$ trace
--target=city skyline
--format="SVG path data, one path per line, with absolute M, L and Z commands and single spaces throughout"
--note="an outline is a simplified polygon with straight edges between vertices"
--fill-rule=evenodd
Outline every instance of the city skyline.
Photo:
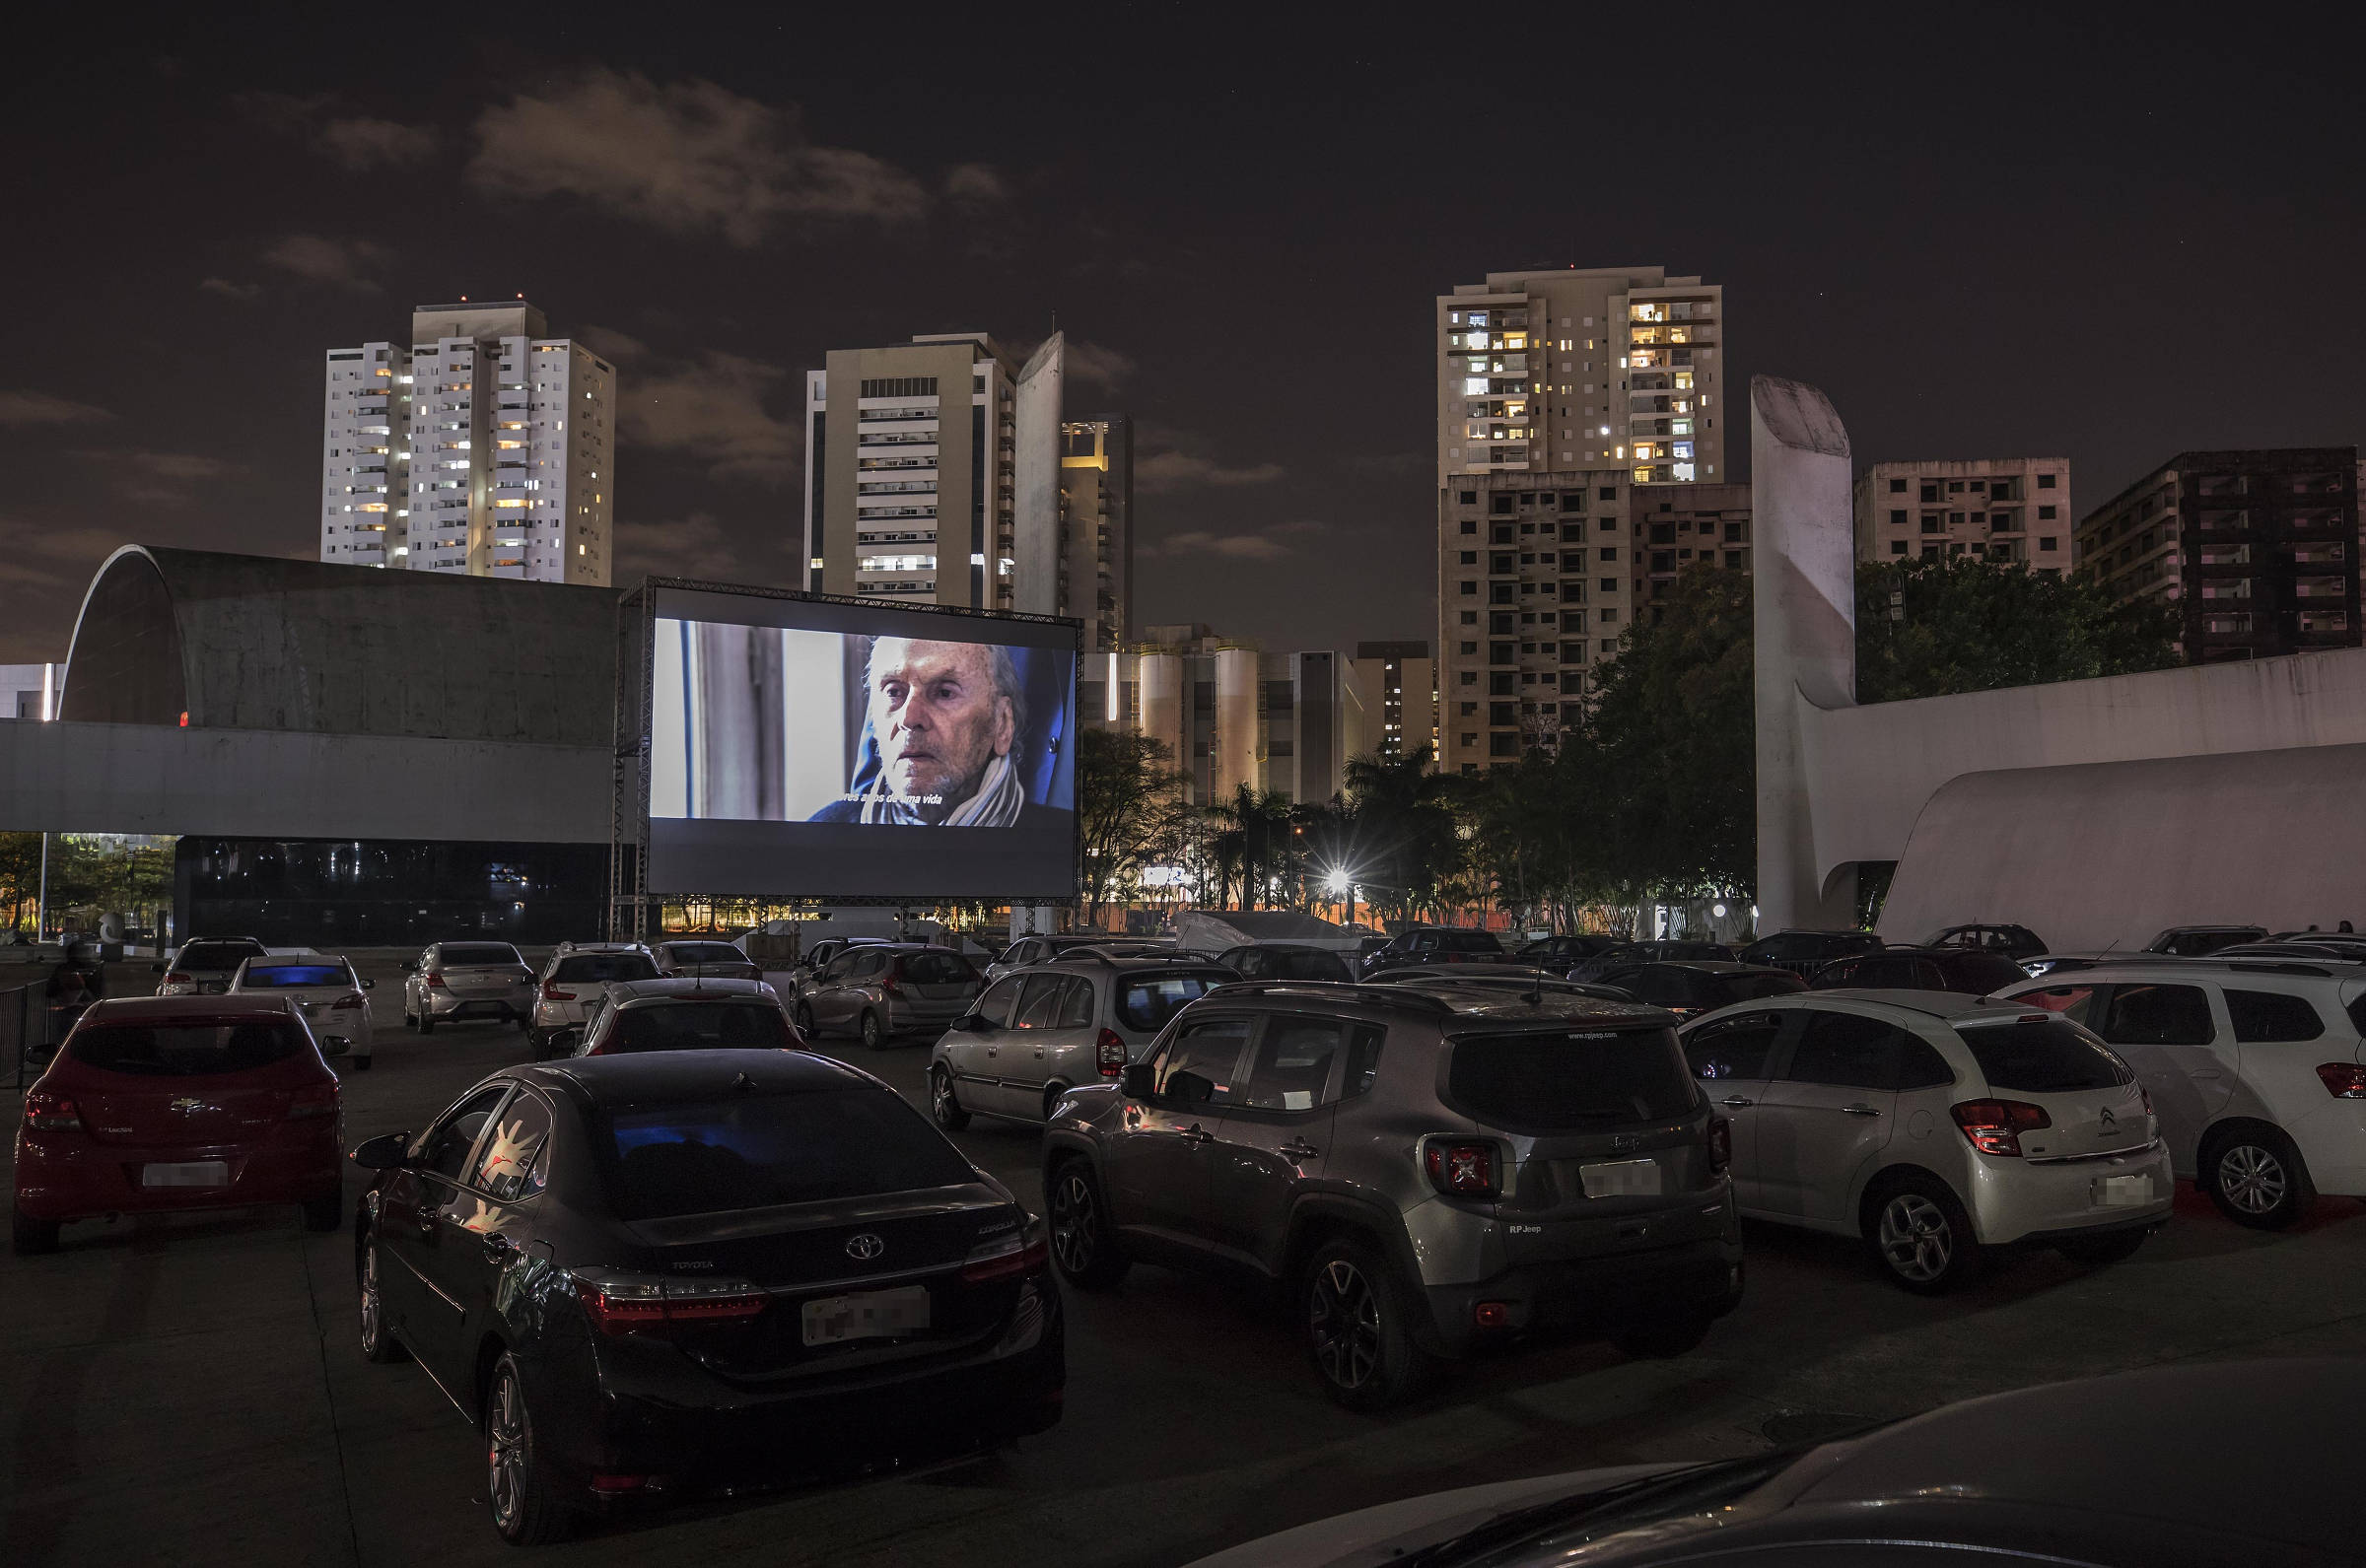
M 1420 327 L 1426 301 L 1492 270 L 1663 263 L 1723 285 L 1743 326 L 1718 374 L 1730 388 L 1756 371 L 1815 379 L 1853 423 L 1860 464 L 1926 453 L 2062 452 L 2106 496 L 2175 449 L 2354 443 L 2366 399 L 2343 375 L 2361 328 L 2333 320 L 2308 356 L 2265 351 L 2278 298 L 2224 288 L 2267 251 L 2294 278 L 2331 270 L 2354 246 L 2358 217 L 2312 201 L 2355 171 L 2333 94 L 2305 90 L 2328 62 L 2214 45 L 2208 108 L 2158 114 L 2103 24 L 2006 26 L 1946 39 L 1889 27 L 1815 54 L 1757 25 L 1713 19 L 1698 30 L 1701 109 L 1668 125 L 1571 130 L 1543 201 L 1534 170 L 1472 164 L 1454 87 L 1486 62 L 1435 69 L 1413 39 L 1377 36 L 1310 88 L 1296 37 L 1184 85 L 1215 38 L 1174 42 L 1161 77 L 1067 71 L 1059 103 L 990 100 L 987 81 L 1104 51 L 1111 38 L 934 36 L 915 70 L 971 86 L 880 114 L 871 83 L 781 61 L 781 32 L 695 27 L 628 55 L 592 28 L 551 34 L 526 20 L 461 48 L 431 80 L 355 80 L 333 30 L 156 25 L 144 50 L 95 46 L 24 98 L 23 216 L 45 239 L 9 259 L 22 310 L 0 389 L 0 452 L 13 484 L 0 515 L 0 660 L 60 657 L 90 569 L 125 540 L 302 557 L 317 552 L 320 346 L 372 340 L 405 302 L 526 296 L 619 370 L 623 491 L 615 578 L 667 569 L 790 585 L 800 581 L 801 377 L 834 346 L 983 326 L 1023 347 L 1065 328 L 1073 409 L 1124 408 L 1136 417 L 1138 623 L 1208 619 L 1280 648 L 1434 636 L 1433 349 Z M 132 134 L 93 139 L 66 105 L 102 78 L 139 83 L 117 109 Z M 1852 89 L 1812 104 L 1784 88 L 1780 137 L 1754 134 L 1783 69 Z M 1906 59 L 1976 89 L 1961 115 L 1932 114 Z M 1322 349 L 1313 375 L 1291 374 L 1280 321 Z M 2199 55 L 2171 28 L 2143 45 L 2168 70 Z M 798 62 L 828 57 L 829 23 L 800 27 Z M 2009 224 L 2010 250 L 1970 241 L 1972 216 Z M 2189 223 L 2198 186 L 2239 222 Z M 1649 41 L 1635 37 L 1585 34 L 1593 57 Z

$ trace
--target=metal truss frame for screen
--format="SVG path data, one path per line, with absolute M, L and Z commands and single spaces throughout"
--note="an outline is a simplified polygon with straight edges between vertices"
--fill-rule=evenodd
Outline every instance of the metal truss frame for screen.
M 661 589 L 970 618 L 991 623 L 1016 622 L 1069 627 L 1081 637 L 1082 623 L 1078 618 L 953 605 L 891 603 L 846 595 L 652 576 L 618 597 L 612 741 L 611 825 L 607 898 L 607 940 L 654 938 L 662 901 L 700 896 L 649 893 L 644 884 L 650 850 L 650 806 L 656 606 Z M 858 896 L 828 895 L 830 906 L 923 907 L 949 902 L 976 902 L 921 892 Z M 1081 889 L 1082 834 L 1079 832 L 1071 889 Z M 1028 904 L 1075 906 L 1079 898 L 1074 890 L 1066 899 L 1027 899 Z M 794 889 L 764 896 L 786 903 L 808 898 Z

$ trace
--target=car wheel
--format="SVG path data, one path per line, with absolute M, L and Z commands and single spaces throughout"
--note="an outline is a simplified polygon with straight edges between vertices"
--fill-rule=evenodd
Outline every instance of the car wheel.
M 1680 1312 L 1663 1319 L 1627 1325 L 1609 1336 L 1611 1343 L 1621 1354 L 1633 1359 L 1669 1359 L 1686 1354 L 1700 1346 L 1707 1335 L 1713 1319 L 1711 1314 L 1694 1310 Z
M 2202 1162 L 2201 1185 L 2227 1219 L 2254 1229 L 2282 1229 L 2294 1223 L 2313 1202 L 2316 1194 L 2297 1150 L 2281 1132 L 2264 1125 L 2245 1125 L 2219 1136 Z
M 1884 1187 L 1872 1205 L 1868 1237 L 1877 1259 L 1893 1282 L 1914 1293 L 1935 1296 L 1961 1287 L 1984 1270 L 1986 1259 L 1964 1209 L 1950 1189 L 1934 1178 L 1914 1175 Z
M 310 1231 L 323 1233 L 334 1232 L 341 1228 L 344 1209 L 342 1191 L 333 1191 L 319 1196 L 305 1200 L 302 1205 L 306 1228 Z
M 574 1523 L 539 1462 L 530 1411 L 516 1360 L 504 1353 L 496 1367 L 487 1398 L 485 1419 L 488 1460 L 487 1498 L 495 1527 L 505 1540 L 517 1545 L 544 1544 L 564 1538 Z
M 422 1036 L 434 1034 L 436 1025 L 436 1019 L 432 1013 L 421 1013 L 416 1026 L 418 1031 Z
M 1358 1411 L 1375 1412 L 1399 1403 L 1417 1391 L 1429 1375 L 1433 1362 L 1412 1337 L 1412 1302 L 1376 1250 L 1357 1240 L 1342 1239 L 1323 1246 L 1309 1261 L 1301 1295 L 1309 1351 L 1327 1392 L 1337 1402 Z
M 875 1013 L 866 1009 L 860 1020 L 859 1031 L 861 1042 L 866 1050 L 878 1051 L 886 1048 L 888 1039 Z
M 1131 1265 L 1111 1233 L 1099 1184 L 1087 1160 L 1073 1157 L 1055 1169 L 1047 1195 L 1050 1226 L 1049 1247 L 1062 1277 L 1081 1290 L 1108 1289 L 1121 1281 Z
M 404 1028 L 414 1033 L 418 1031 L 419 1026 L 418 1017 L 406 1008 L 402 1015 L 402 1023 Z
M 818 1035 L 813 1015 L 810 1007 L 800 1002 L 794 1008 L 794 1021 L 800 1034 L 810 1040 Z
M 521 1033 L 531 1033 L 530 1017 L 526 1015 L 513 1014 L 510 1019 Z
M 938 1125 L 946 1131 L 957 1131 L 966 1127 L 971 1122 L 970 1114 L 959 1106 L 949 1072 L 940 1065 L 932 1071 L 930 1080 L 932 1116 Z
M 364 1242 L 358 1271 L 359 1314 L 358 1321 L 361 1349 L 367 1361 L 383 1364 L 406 1360 L 407 1351 L 391 1333 L 384 1321 L 379 1269 L 379 1246 L 374 1238 Z
M 2143 1230 L 2131 1230 L 2085 1238 L 2076 1238 L 2059 1243 L 2056 1248 L 2058 1254 L 2073 1262 L 2092 1265 L 2104 1265 L 2122 1261 L 2133 1256 L 2143 1244 L 2149 1233 Z
M 35 1255 L 53 1253 L 59 1249 L 60 1222 L 35 1219 L 12 1209 L 12 1251 L 19 1255 Z

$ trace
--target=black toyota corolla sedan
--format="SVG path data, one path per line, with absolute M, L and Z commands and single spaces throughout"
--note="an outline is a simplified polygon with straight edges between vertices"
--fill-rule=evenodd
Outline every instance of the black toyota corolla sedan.
M 374 1362 L 413 1357 L 486 1439 L 492 1519 L 504 1537 L 522 1543 L 557 1538 L 583 1514 L 713 1488 L 828 1475 L 870 1459 L 933 1457 L 1046 1429 L 1059 1419 L 1065 1372 L 1062 1318 L 1039 1222 L 885 1085 L 857 1069 L 800 1052 L 712 1051 L 597 1057 L 509 1068 L 482 1081 L 421 1132 L 372 1138 L 351 1157 L 376 1173 L 355 1224 L 362 1350 Z

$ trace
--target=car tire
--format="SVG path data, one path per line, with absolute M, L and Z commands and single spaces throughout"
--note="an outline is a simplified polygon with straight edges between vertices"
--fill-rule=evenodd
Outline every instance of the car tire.
M 2290 1226 L 2312 1206 L 2316 1193 L 2298 1151 L 2286 1136 L 2268 1125 L 2246 1123 L 2213 1136 L 2200 1163 L 2200 1185 L 2226 1218 L 2252 1229 L 2276 1230 Z
M 2084 1238 L 2075 1238 L 2058 1243 L 2055 1250 L 2063 1258 L 2073 1262 L 2090 1265 L 2106 1265 L 2125 1261 L 2137 1252 L 2150 1234 L 2144 1230 L 2130 1230 Z
M 394 1363 L 407 1359 L 408 1352 L 384 1323 L 383 1298 L 379 1283 L 378 1243 L 373 1237 L 365 1240 L 357 1266 L 358 1325 L 361 1351 L 367 1361 L 379 1364 Z
M 546 1544 L 565 1538 L 575 1524 L 539 1458 L 530 1407 L 516 1359 L 505 1352 L 497 1364 L 486 1395 L 484 1424 L 487 1441 L 487 1498 L 495 1529 L 508 1543 L 522 1546 Z
M 1055 1265 L 1064 1280 L 1081 1290 L 1111 1289 L 1123 1279 L 1131 1266 L 1109 1225 L 1107 1208 L 1097 1177 L 1088 1161 L 1077 1156 L 1063 1161 L 1052 1173 L 1046 1192 L 1049 1244 Z
M 424 1013 L 419 1016 L 416 1027 L 418 1033 L 424 1036 L 432 1035 L 435 1031 L 437 1021 L 431 1013 Z
M 868 1051 L 880 1051 L 886 1049 L 889 1043 L 889 1038 L 874 1011 L 866 1009 L 861 1016 L 858 1027 L 862 1045 Z
M 305 1200 L 301 1205 L 307 1230 L 318 1233 L 333 1233 L 341 1228 L 344 1210 L 342 1191 L 333 1191 L 317 1197 Z
M 1713 1313 L 1689 1308 L 1650 1322 L 1637 1322 L 1624 1326 L 1609 1336 L 1613 1347 L 1630 1359 L 1669 1359 L 1689 1353 L 1705 1341 L 1714 1318 Z
M 402 1015 L 402 1024 L 405 1029 L 415 1033 L 419 1030 L 418 1017 L 406 1008 Z
M 818 1033 L 811 1008 L 800 1001 L 794 1009 L 793 1020 L 800 1034 L 809 1040 L 817 1037 Z
M 1435 1362 L 1417 1342 L 1412 1331 L 1416 1302 L 1376 1248 L 1357 1239 L 1342 1238 L 1321 1246 L 1307 1263 L 1298 1295 L 1308 1350 L 1329 1397 L 1346 1407 L 1367 1413 L 1383 1411 L 1414 1396 L 1431 1376 Z
M 940 1065 L 930 1073 L 930 1093 L 932 1117 L 938 1126 L 946 1131 L 958 1131 L 967 1127 L 972 1120 L 970 1114 L 959 1106 L 949 1072 Z
M 12 1252 L 21 1256 L 50 1254 L 59 1250 L 60 1222 L 34 1218 L 12 1209 Z
M 1935 1296 L 1960 1288 L 1984 1273 L 1988 1260 L 1959 1199 L 1945 1183 L 1934 1177 L 1919 1174 L 1901 1177 L 1884 1184 L 1866 1204 L 1865 1240 L 1886 1276 L 1911 1293 Z

